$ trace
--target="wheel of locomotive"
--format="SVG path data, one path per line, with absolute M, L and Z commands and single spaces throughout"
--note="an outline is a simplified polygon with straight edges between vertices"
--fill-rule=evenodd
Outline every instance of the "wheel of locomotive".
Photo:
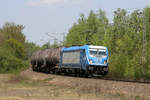
M 80 77 L 80 69 L 77 69 L 76 72 L 77 75 L 75 76 Z
M 83 70 L 80 71 L 80 76 L 86 78 L 88 77 L 88 75 L 87 71 Z
M 109 71 L 109 67 L 105 68 L 107 69 L 103 69 L 103 71 L 102 75 L 105 76 L 107 75 Z

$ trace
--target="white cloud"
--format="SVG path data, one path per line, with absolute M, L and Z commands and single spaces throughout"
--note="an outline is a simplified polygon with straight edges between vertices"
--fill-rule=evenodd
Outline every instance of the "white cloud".
M 52 6 L 61 5 L 68 3 L 73 4 L 79 4 L 83 1 L 85 0 L 32 0 L 29 2 L 27 3 L 31 6 L 35 6 L 46 7 Z

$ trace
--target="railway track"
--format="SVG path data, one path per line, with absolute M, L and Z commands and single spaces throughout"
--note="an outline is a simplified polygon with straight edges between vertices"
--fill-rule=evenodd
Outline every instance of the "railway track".
M 146 84 L 150 84 L 150 81 L 144 81 L 134 80 L 130 80 L 120 79 L 108 78 L 101 78 L 99 79 L 106 80 L 107 80 L 119 82 L 124 82 L 137 83 Z
M 102 80 L 114 81 L 119 82 L 125 82 L 136 83 L 149 84 L 150 84 L 150 80 L 134 80 L 120 79 L 111 78 L 106 76 L 98 75 L 88 75 L 90 76 L 84 75 L 75 74 L 61 73 L 57 74 L 55 73 L 51 73 L 53 72 L 49 73 L 41 72 L 42 73 L 47 74 L 61 76 L 66 77 L 79 78 L 85 79 L 83 78 L 88 79 Z

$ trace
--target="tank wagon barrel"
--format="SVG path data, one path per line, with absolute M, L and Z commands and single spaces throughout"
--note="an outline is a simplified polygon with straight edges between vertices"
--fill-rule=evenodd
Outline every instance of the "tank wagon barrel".
M 60 51 L 62 47 L 58 47 L 60 48 L 53 48 L 42 50 L 37 51 L 33 53 L 31 59 L 32 68 L 34 71 L 38 71 L 42 72 L 40 71 L 44 72 L 48 72 L 53 70 L 55 66 L 59 64 L 59 60 L 60 56 L 59 58 L 60 54 Z

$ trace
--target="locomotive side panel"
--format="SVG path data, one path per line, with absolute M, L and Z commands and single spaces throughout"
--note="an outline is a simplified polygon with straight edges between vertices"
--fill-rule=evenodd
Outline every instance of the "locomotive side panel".
M 61 64 L 62 62 L 61 67 L 66 68 L 80 68 L 80 50 L 76 50 L 78 51 L 73 51 L 63 52 L 62 55 L 62 59 Z

